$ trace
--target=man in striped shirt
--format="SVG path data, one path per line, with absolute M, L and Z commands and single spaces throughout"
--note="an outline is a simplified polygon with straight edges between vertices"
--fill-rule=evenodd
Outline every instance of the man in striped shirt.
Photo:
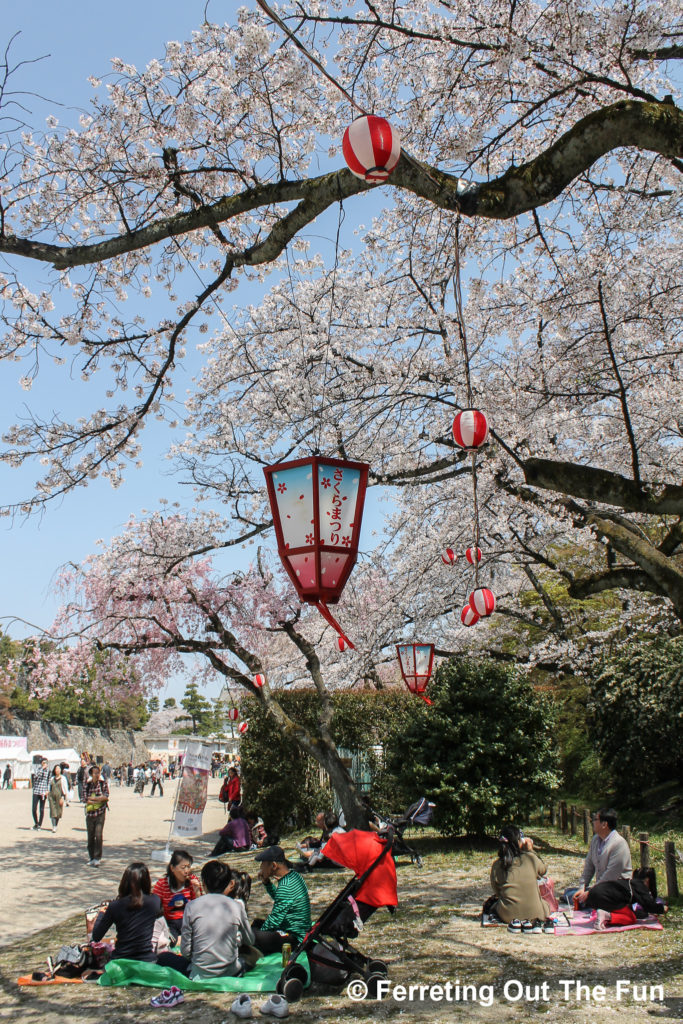
M 310 901 L 307 886 L 301 875 L 293 870 L 280 846 L 271 846 L 258 853 L 254 859 L 261 864 L 259 875 L 267 891 L 274 901 L 272 911 L 265 920 L 253 921 L 254 943 L 264 954 L 280 951 L 285 942 L 296 948 L 311 927 Z
M 43 758 L 41 762 L 41 767 L 35 772 L 33 780 L 32 812 L 34 823 L 33 829 L 40 830 L 42 826 L 49 785 L 49 770 L 47 758 Z

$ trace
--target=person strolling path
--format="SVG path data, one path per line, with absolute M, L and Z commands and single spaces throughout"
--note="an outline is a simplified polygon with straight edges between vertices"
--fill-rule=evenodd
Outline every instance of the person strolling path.
M 43 822 L 46 802 L 48 794 L 50 782 L 50 776 L 47 758 L 43 758 L 41 762 L 41 766 L 36 772 L 33 779 L 32 812 L 34 823 L 33 827 L 36 831 L 41 829 Z
M 89 866 L 98 867 L 102 858 L 103 830 L 107 806 L 109 798 L 109 788 L 106 781 L 101 778 L 99 766 L 94 765 L 91 770 L 90 777 L 85 784 L 84 793 L 85 808 L 88 842 Z

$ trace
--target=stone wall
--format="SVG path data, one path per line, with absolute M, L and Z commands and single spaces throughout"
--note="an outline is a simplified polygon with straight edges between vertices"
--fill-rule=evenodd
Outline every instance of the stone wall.
M 138 763 L 148 760 L 150 753 L 144 741 L 142 732 L 119 729 L 108 730 L 21 719 L 17 717 L 0 718 L 0 734 L 7 735 L 26 736 L 28 751 L 50 748 L 65 748 L 72 747 L 79 752 L 86 751 L 96 756 L 101 756 L 113 766 L 131 761 Z

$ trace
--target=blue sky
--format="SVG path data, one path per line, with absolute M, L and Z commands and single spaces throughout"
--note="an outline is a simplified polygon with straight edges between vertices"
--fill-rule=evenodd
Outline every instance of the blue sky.
M 113 56 L 140 67 L 162 54 L 166 41 L 186 38 L 204 19 L 205 0 L 168 0 L 164 4 L 122 0 L 113 5 L 71 0 L 58 5 L 46 0 L 28 0 L 3 16 L 3 45 L 18 31 L 10 51 L 10 63 L 45 58 L 21 69 L 14 78 L 14 88 L 30 93 L 21 99 L 30 112 L 25 120 L 40 130 L 48 113 L 54 113 L 63 125 L 74 122 L 93 94 L 87 76 L 107 74 Z M 171 465 L 163 457 L 171 438 L 166 427 L 150 421 L 143 435 L 143 469 L 128 468 L 124 485 L 115 491 L 102 479 L 48 507 L 42 518 L 0 520 L 0 554 L 3 569 L 0 590 L 0 628 L 17 638 L 49 626 L 58 606 L 52 587 L 56 571 L 68 561 L 78 562 L 94 550 L 97 539 L 107 540 L 121 531 L 130 514 L 157 507 L 161 497 L 189 506 L 192 491 L 171 475 Z M 22 372 L 17 364 L 0 365 L 0 387 L 3 398 L 3 426 L 18 420 L 25 403 L 75 416 L 84 386 L 48 366 L 27 396 L 18 383 Z M 0 485 L 4 505 L 31 493 L 40 467 L 13 470 L 0 465 Z M 206 7 L 207 18 L 219 22 L 232 22 L 240 3 L 211 0 Z M 185 382 L 180 377 L 175 393 L 181 398 L 193 370 L 191 353 Z M 179 697 L 185 684 L 175 679 L 167 691 Z M 235 565 L 246 561 L 253 550 L 234 554 Z M 242 288 L 238 301 L 256 300 Z M 28 271 L 39 280 L 42 269 L 30 267 Z

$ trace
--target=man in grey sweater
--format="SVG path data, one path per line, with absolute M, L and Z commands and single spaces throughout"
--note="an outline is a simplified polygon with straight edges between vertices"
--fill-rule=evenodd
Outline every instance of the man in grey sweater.
M 632 875 L 632 866 L 630 850 L 626 840 L 616 831 L 617 819 L 616 811 L 610 808 L 601 808 L 593 818 L 594 835 L 584 865 L 580 881 L 580 888 L 575 896 L 583 907 L 589 898 L 590 891 L 587 887 L 595 874 L 595 884 L 610 882 L 628 883 Z
M 166 951 L 159 956 L 157 962 L 165 966 L 169 966 L 194 979 L 198 978 L 242 975 L 247 967 L 238 954 L 242 943 L 253 944 L 254 938 L 242 900 L 231 898 L 229 894 L 235 888 L 230 867 L 215 859 L 206 863 L 201 870 L 201 878 L 205 893 L 186 904 L 180 940 L 181 956 Z

